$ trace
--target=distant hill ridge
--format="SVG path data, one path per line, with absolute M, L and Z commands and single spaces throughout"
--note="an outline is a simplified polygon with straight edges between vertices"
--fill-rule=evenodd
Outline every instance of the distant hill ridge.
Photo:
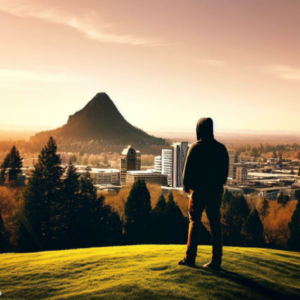
M 133 126 L 128 122 L 124 118 L 108 95 L 105 93 L 98 93 L 84 108 L 69 117 L 67 124 L 66 124 L 61 127 L 54 130 L 39 132 L 32 139 L 38 139 L 47 138 L 51 136 L 58 139 L 64 138 L 65 139 L 71 139 L 84 141 L 93 140 L 103 140 L 124 143 L 143 143 L 143 142 L 151 144 L 164 144 L 164 139 L 154 137 L 139 129 Z

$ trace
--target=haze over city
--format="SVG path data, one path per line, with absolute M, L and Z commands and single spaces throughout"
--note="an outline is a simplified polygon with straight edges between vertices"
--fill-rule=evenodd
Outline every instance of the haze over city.
M 220 1 L 139 1 L 73 1 L 0 0 L 0 93 L 2 117 L 1 124 L 21 125 L 23 129 L 57 127 L 66 123 L 68 116 L 80 109 L 99 91 L 108 93 L 126 119 L 136 126 L 149 131 L 185 131 L 194 130 L 196 120 L 202 116 L 211 116 L 215 121 L 217 130 L 252 130 L 299 131 L 298 113 L 300 108 L 300 67 L 298 29 L 300 25 L 299 13 L 300 1 Z

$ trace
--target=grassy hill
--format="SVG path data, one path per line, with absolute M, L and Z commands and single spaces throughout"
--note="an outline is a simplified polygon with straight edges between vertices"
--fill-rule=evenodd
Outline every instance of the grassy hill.
M 0 254 L 0 289 L 2 295 L 0 299 L 185 299 L 285 299 L 300 299 L 300 253 L 250 248 L 225 248 L 223 270 L 219 272 L 203 269 L 201 265 L 209 260 L 211 248 L 206 246 L 199 248 L 198 255 L 197 268 L 179 267 L 176 262 L 184 256 L 185 246 L 169 245 L 162 246 L 147 245 L 143 246 L 111 247 L 34 253 L 26 254 Z

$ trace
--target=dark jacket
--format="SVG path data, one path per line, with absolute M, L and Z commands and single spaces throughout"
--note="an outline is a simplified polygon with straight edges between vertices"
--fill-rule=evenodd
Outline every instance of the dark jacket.
M 225 146 L 214 139 L 213 130 L 213 121 L 209 118 L 203 118 L 198 121 L 196 129 L 198 141 L 192 144 L 189 150 L 186 158 L 183 176 L 183 183 L 184 189 L 187 193 L 191 189 L 197 191 L 197 190 L 208 191 L 214 191 L 223 192 L 223 186 L 227 181 L 229 166 L 229 158 L 227 150 Z

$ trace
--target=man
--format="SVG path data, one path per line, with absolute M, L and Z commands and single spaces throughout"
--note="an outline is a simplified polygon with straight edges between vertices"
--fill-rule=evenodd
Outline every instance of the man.
M 177 263 L 180 265 L 194 266 L 197 253 L 197 249 L 200 230 L 200 225 L 202 214 L 205 208 L 210 225 L 212 236 L 212 258 L 210 262 L 204 265 L 205 268 L 220 270 L 222 261 L 222 243 L 221 216 L 220 212 L 223 190 L 223 186 L 227 181 L 229 166 L 229 158 L 227 150 L 225 146 L 214 139 L 213 130 L 213 122 L 211 118 L 203 118 L 198 121 L 196 129 L 198 142 L 193 143 L 188 152 L 184 169 L 183 182 L 184 190 L 190 194 L 189 207 L 189 217 L 190 221 L 188 237 L 186 257 Z

